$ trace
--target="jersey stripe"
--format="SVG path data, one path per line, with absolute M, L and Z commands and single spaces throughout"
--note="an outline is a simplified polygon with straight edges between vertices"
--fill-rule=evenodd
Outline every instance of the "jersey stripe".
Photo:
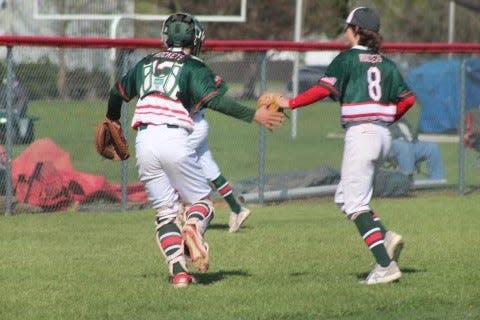
M 341 120 L 343 125 L 354 122 L 380 122 L 384 123 L 389 124 L 394 122 L 396 112 L 396 108 L 397 108 L 395 104 L 388 104 L 374 103 L 368 102 L 366 103 L 342 104 L 341 109 Z
M 193 131 L 193 121 L 187 111 L 179 100 L 174 100 L 159 94 L 150 94 L 142 99 L 138 100 L 132 120 L 131 125 L 136 130 L 141 123 L 157 125 L 166 124 L 177 125 L 188 130 L 189 132 Z

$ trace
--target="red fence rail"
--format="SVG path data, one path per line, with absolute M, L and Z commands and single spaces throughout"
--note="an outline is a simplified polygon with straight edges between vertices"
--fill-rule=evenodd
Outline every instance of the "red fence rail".
M 82 47 L 95 48 L 116 48 L 135 49 L 139 47 L 148 48 L 158 48 L 163 46 L 162 40 L 153 38 L 122 38 L 88 37 L 37 36 L 0 36 L 0 45 L 9 47 L 18 46 L 66 47 L 69 48 L 78 48 Z M 210 51 L 237 51 L 240 49 L 243 51 L 268 51 L 273 49 L 277 50 L 288 51 L 337 50 L 345 49 L 345 45 L 341 42 L 337 41 L 320 42 L 310 41 L 304 41 L 300 42 L 292 41 L 260 40 L 207 40 L 203 48 Z M 452 43 L 436 42 L 432 43 L 392 42 L 385 42 L 382 47 L 383 52 L 427 53 L 480 53 L 480 43 Z

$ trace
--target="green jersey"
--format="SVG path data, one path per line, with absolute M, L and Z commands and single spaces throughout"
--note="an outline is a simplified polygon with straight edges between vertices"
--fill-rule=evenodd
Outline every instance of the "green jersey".
M 341 107 L 341 122 L 343 126 L 355 123 L 371 122 L 388 124 L 393 123 L 396 112 L 396 103 L 399 97 L 410 91 L 394 62 L 380 54 L 361 46 L 356 46 L 339 54 L 329 65 L 321 82 L 328 84 L 334 93 L 333 98 L 339 100 Z
M 146 56 L 131 69 L 116 84 L 111 93 L 109 104 L 109 114 L 113 114 L 111 109 L 119 109 L 119 103 L 115 103 L 118 97 L 128 102 L 135 97 L 139 98 L 137 102 L 131 125 L 135 130 L 142 124 L 166 124 L 177 125 L 191 131 L 193 130 L 193 122 L 191 116 L 203 108 L 207 107 L 250 122 L 254 111 L 228 100 L 229 103 L 218 103 L 218 99 L 223 97 L 227 90 L 227 86 L 220 77 L 216 76 L 204 62 L 195 56 L 185 54 L 182 50 L 171 49 Z M 225 101 L 225 97 L 219 101 Z

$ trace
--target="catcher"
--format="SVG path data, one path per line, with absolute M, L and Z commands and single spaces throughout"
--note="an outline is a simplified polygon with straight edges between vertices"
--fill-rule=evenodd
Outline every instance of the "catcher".
M 194 129 L 193 115 L 203 109 L 208 108 L 247 122 L 254 121 L 270 129 L 281 124 L 284 119 L 284 114 L 270 111 L 265 107 L 254 110 L 238 103 L 225 95 L 227 88 L 203 61 L 198 56 L 205 37 L 204 29 L 196 18 L 186 13 L 177 13 L 168 17 L 161 28 L 166 49 L 143 58 L 118 81 L 111 90 L 106 117 L 113 121 L 119 120 L 122 102 L 138 97 L 131 125 L 137 132 L 135 144 L 136 164 L 140 180 L 143 182 L 152 206 L 156 212 L 155 221 L 155 232 L 157 243 L 167 262 L 173 287 L 178 288 L 188 287 L 195 280 L 186 265 L 187 256 L 198 272 L 206 272 L 209 267 L 209 248 L 204 238 L 204 234 L 214 214 L 214 207 L 210 198 L 211 188 L 199 164 L 196 152 L 189 145 L 189 135 Z M 185 221 L 182 227 L 178 222 L 177 216 L 182 215 L 184 210 L 180 198 L 185 204 L 187 209 L 184 215 Z

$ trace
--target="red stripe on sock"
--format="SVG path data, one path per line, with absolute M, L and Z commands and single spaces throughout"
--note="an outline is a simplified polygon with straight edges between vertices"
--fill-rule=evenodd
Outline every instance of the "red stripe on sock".
M 364 240 L 365 244 L 369 247 L 376 242 L 379 241 L 383 239 L 383 236 L 381 232 L 379 231 L 371 234 L 367 237 Z
M 223 197 L 223 196 L 232 191 L 232 189 L 229 184 L 227 184 L 222 187 L 218 189 L 219 194 Z

